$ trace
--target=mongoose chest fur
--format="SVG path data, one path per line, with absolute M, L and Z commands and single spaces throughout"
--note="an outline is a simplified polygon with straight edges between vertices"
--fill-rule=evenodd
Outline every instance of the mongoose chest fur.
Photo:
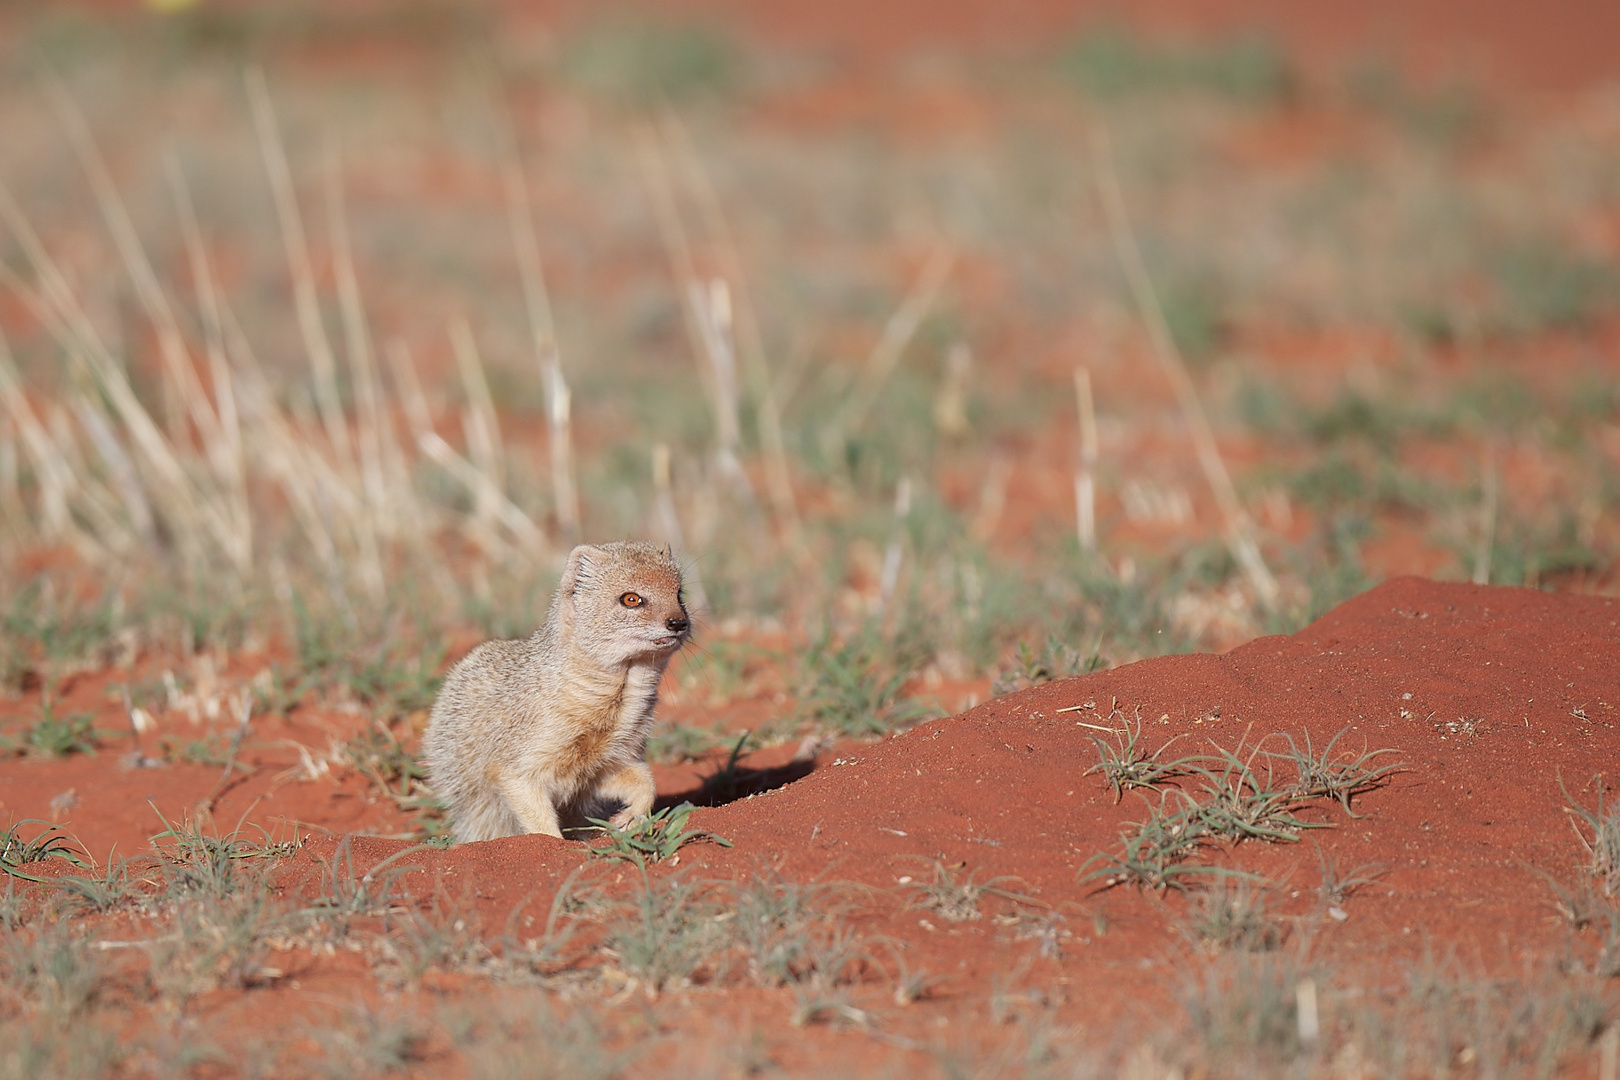
M 446 805 L 452 832 L 459 842 L 527 833 L 561 836 L 562 823 L 575 822 L 609 801 L 624 804 L 614 821 L 621 826 L 651 811 L 656 791 L 645 753 L 662 672 L 689 634 L 689 621 L 681 595 L 681 570 L 669 551 L 640 541 L 577 546 L 569 555 L 544 624 L 528 639 L 488 641 L 474 649 L 449 672 L 435 702 L 424 743 L 428 783 Z

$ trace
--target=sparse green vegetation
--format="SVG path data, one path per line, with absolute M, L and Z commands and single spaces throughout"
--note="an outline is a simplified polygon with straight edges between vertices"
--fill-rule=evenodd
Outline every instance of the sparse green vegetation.
M 235 740 L 235 734 L 221 731 L 211 731 L 199 738 L 185 739 L 174 736 L 160 737 L 159 744 L 166 761 L 203 765 L 221 768 L 229 763 L 232 771 L 249 772 L 251 768 L 243 762 L 232 757 L 231 748 Z
M 28 675 L 37 673 L 50 690 L 58 674 L 76 666 L 105 664 L 113 650 L 119 627 L 116 602 L 107 596 L 85 601 L 71 595 L 63 597 L 49 577 L 35 576 L 17 580 L 14 591 L 0 592 L 0 599 L 9 599 L 0 623 L 0 692 L 17 692 Z
M 1185 924 L 1190 937 L 1212 949 L 1263 952 L 1277 949 L 1286 935 L 1285 928 L 1270 912 L 1263 887 L 1243 878 L 1232 880 L 1216 877 L 1209 887 L 1192 893 Z
M 1223 42 L 1174 45 L 1148 41 L 1123 30 L 1092 31 L 1059 56 L 1059 69 L 1091 94 L 1106 100 L 1148 93 L 1183 92 L 1215 93 L 1242 104 L 1271 104 L 1285 97 L 1294 77 L 1285 53 L 1273 42 L 1260 35 L 1231 38 Z
M 717 728 L 705 729 L 679 724 L 666 724 L 655 728 L 648 741 L 647 756 L 650 761 L 661 763 L 675 761 L 697 760 L 713 750 L 726 745 L 731 739 L 730 734 Z
M 401 981 L 407 985 L 416 985 L 429 970 L 471 971 L 490 957 L 491 951 L 484 942 L 475 916 L 455 904 L 448 903 L 441 892 L 436 892 L 428 909 L 410 907 L 396 923 L 387 944 Z
M 1083 656 L 1080 650 L 1059 639 L 1055 634 L 1049 634 L 1038 653 L 1025 640 L 1019 643 L 1012 666 L 1000 674 L 992 684 L 992 693 L 999 696 L 1046 682 L 1090 673 L 1102 666 L 1100 654 L 1094 650 L 1089 657 Z
M 1571 795 L 1560 779 L 1560 787 L 1564 794 L 1569 814 L 1587 827 L 1584 833 L 1577 826 L 1577 835 L 1588 857 L 1586 870 L 1601 887 L 1607 897 L 1620 897 L 1620 802 L 1613 803 L 1605 810 L 1603 780 L 1600 774 L 1594 780 L 1593 785 L 1596 789 L 1595 805 L 1589 808 Z
M 1298 841 L 1303 831 L 1328 827 L 1328 823 L 1304 819 L 1298 814 L 1317 799 L 1334 799 L 1350 814 L 1350 796 L 1377 786 L 1405 765 L 1374 760 L 1395 750 L 1335 751 L 1347 729 L 1341 729 L 1318 754 L 1305 735 L 1303 750 L 1290 735 L 1275 734 L 1246 748 L 1242 742 L 1232 750 L 1212 743 L 1213 752 L 1160 762 L 1166 743 L 1149 757 L 1141 745 L 1141 726 L 1115 709 L 1114 743 L 1092 736 L 1100 761 L 1086 773 L 1100 772 L 1118 797 L 1129 787 L 1154 789 L 1160 798 L 1145 821 L 1131 825 L 1122 833 L 1122 853 L 1097 853 L 1081 869 L 1081 881 L 1099 882 L 1106 888 L 1126 883 L 1155 890 L 1186 889 L 1202 875 L 1230 876 L 1233 872 L 1221 867 L 1188 862 L 1200 851 L 1216 844 L 1236 844 L 1246 840 L 1289 843 Z M 1287 762 L 1295 772 L 1291 782 L 1278 778 L 1271 764 L 1275 761 Z M 1266 750 L 1270 738 L 1287 742 L 1287 752 Z
M 1350 729 L 1348 725 L 1334 735 L 1319 752 L 1313 749 L 1308 731 L 1303 736 L 1303 748 L 1289 735 L 1281 732 L 1277 737 L 1288 744 L 1288 752 L 1271 754 L 1274 758 L 1285 761 L 1293 767 L 1296 779 L 1289 791 L 1300 799 L 1329 798 L 1339 801 L 1347 813 L 1351 813 L 1350 800 L 1353 795 L 1376 786 L 1387 777 L 1408 767 L 1402 762 L 1377 764 L 1377 757 L 1399 753 L 1392 749 L 1368 750 L 1364 747 L 1359 755 L 1335 752 L 1335 748 Z
M 63 859 L 76 865 L 83 865 L 81 854 L 66 834 L 55 824 L 35 819 L 25 819 L 13 823 L 0 832 L 0 868 L 9 876 L 21 877 L 27 880 L 38 880 L 18 870 L 21 866 L 51 858 Z M 24 838 L 21 834 L 23 829 L 39 825 L 32 837 Z
M 1194 863 L 1188 860 L 1211 841 L 1196 803 L 1177 789 L 1162 791 L 1157 806 L 1149 803 L 1149 817 L 1122 832 L 1122 849 L 1119 854 L 1097 853 L 1081 867 L 1080 880 L 1085 883 L 1098 882 L 1104 889 L 1126 884 L 1162 892 L 1170 889 L 1185 890 L 1204 877 L 1229 875 L 1233 872 L 1220 867 Z
M 950 922 L 974 921 L 981 918 L 980 901 L 987 896 L 995 896 L 1018 904 L 1035 904 L 1031 897 L 1008 889 L 1004 884 L 1018 879 L 1006 876 L 995 877 L 981 883 L 977 881 L 977 871 L 970 871 L 965 880 L 959 881 L 952 869 L 936 858 L 932 865 L 932 875 L 928 880 L 907 882 L 905 888 L 912 893 L 915 905 L 935 912 Z
M 1155 788 L 1166 782 L 1186 778 L 1205 759 L 1201 754 L 1175 759 L 1161 760 L 1161 756 L 1177 739 L 1168 740 L 1149 755 L 1142 743 L 1142 723 L 1139 715 L 1127 716 L 1117 709 L 1107 718 L 1118 723 L 1105 725 L 1087 724 L 1092 729 L 1106 728 L 1112 736 L 1111 743 L 1092 733 L 1086 736 L 1095 744 L 1100 760 L 1083 775 L 1098 773 L 1113 787 L 1116 804 L 1126 791 L 1135 788 Z
M 1378 863 L 1361 864 L 1346 871 L 1340 871 L 1336 859 L 1318 848 L 1317 852 L 1320 870 L 1319 898 L 1323 906 L 1328 907 L 1340 905 L 1356 892 L 1377 882 L 1389 869 L 1386 865 Z
M 816 984 L 828 989 L 849 982 L 862 957 L 864 948 L 841 918 L 849 907 L 850 888 L 824 884 L 801 884 L 770 876 L 757 876 L 735 891 L 731 906 L 736 913 L 734 931 L 751 979 L 763 986 Z
M 411 799 L 426 776 L 416 756 L 406 750 L 395 734 L 381 719 L 376 719 L 373 724 L 344 744 L 344 755 L 350 764 L 402 805 Z
M 606 943 L 611 955 L 624 971 L 642 982 L 654 994 L 669 985 L 692 978 L 701 968 L 715 961 L 725 939 L 725 925 L 718 920 L 721 912 L 711 889 L 688 878 L 676 877 L 661 881 L 646 877 L 644 869 L 640 887 L 619 913 L 606 924 Z
M 809 646 L 802 658 L 800 709 L 806 720 L 845 735 L 862 736 L 878 735 L 908 726 L 928 715 L 928 709 L 902 695 L 914 672 L 903 652 L 898 656 L 873 628 L 869 627 L 839 644 L 827 633 Z
M 99 874 L 70 875 L 58 878 L 54 882 L 73 903 L 92 912 L 103 914 L 142 894 L 143 888 L 155 883 L 150 874 L 155 871 L 149 859 L 138 860 L 132 867 L 132 860 L 117 857 L 115 853 L 110 855 Z
M 423 1020 L 417 1016 L 376 1011 L 362 1007 L 355 1010 L 353 1024 L 328 1028 L 322 1041 L 327 1051 L 325 1063 L 328 1074 L 334 1078 L 362 1075 L 391 1075 L 406 1072 L 411 1066 L 425 1063 L 431 1034 Z
M 74 753 L 94 755 L 101 735 L 93 726 L 94 719 L 90 714 L 82 713 L 60 716 L 56 713 L 51 702 L 45 698 L 39 706 L 36 719 L 15 735 L 0 735 L 0 749 L 27 756 L 50 758 L 62 758 Z
M 606 819 L 589 818 L 590 822 L 607 837 L 607 844 L 591 846 L 592 853 L 608 858 L 628 860 L 644 868 L 648 862 L 660 862 L 672 857 L 687 843 L 704 840 L 728 847 L 732 845 L 729 841 L 709 831 L 687 827 L 687 820 L 695 808 L 688 802 L 651 813 L 622 827 Z
M 1188 979 L 1179 997 L 1187 1015 L 1187 1027 L 1194 1053 L 1205 1060 L 1222 1062 L 1244 1074 L 1252 1075 L 1297 1061 L 1310 1048 L 1302 1035 L 1299 988 L 1309 977 L 1297 957 L 1276 951 L 1227 951 Z
M 1483 133 L 1492 117 L 1489 101 L 1478 87 L 1455 79 L 1428 86 L 1416 86 L 1396 62 L 1386 56 L 1374 55 L 1364 58 L 1350 67 L 1344 81 L 1348 97 L 1355 103 L 1383 116 L 1417 139 L 1446 149 L 1463 143 Z
M 319 893 L 308 910 L 309 916 L 324 933 L 339 939 L 346 937 L 365 919 L 385 914 L 396 900 L 402 877 L 421 868 L 401 861 L 415 854 L 419 848 L 403 849 L 365 869 L 357 868 L 351 836 L 344 836 L 330 860 L 324 860 Z
M 692 23 L 662 23 L 650 20 L 633 21 L 622 19 L 601 21 L 565 41 L 557 51 L 557 71 L 565 82 L 589 93 L 628 105 L 639 106 L 725 93 L 736 89 L 742 78 L 742 60 L 736 47 L 720 28 Z
M 1241 743 L 1235 750 L 1217 749 L 1217 755 L 1208 758 L 1196 776 L 1203 798 L 1196 798 L 1196 814 L 1211 836 L 1236 843 L 1248 839 L 1276 842 L 1297 842 L 1302 831 L 1325 826 L 1321 823 L 1302 820 L 1297 815 L 1300 805 L 1313 796 L 1305 794 L 1305 779 L 1302 775 L 1293 785 L 1280 783 L 1268 763 L 1257 768 L 1256 761 L 1264 752 L 1259 744 L 1244 754 Z

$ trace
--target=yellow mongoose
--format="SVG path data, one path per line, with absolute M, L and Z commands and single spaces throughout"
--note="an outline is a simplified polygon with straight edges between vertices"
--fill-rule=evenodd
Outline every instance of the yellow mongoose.
M 615 800 L 625 805 L 613 821 L 622 826 L 652 810 L 656 788 L 644 756 L 661 674 L 686 638 L 690 623 L 681 597 L 681 569 L 668 551 L 639 541 L 578 546 L 570 553 L 543 626 L 526 640 L 492 640 L 475 648 L 449 672 L 435 702 L 424 744 L 428 782 L 447 807 L 452 833 L 461 842 L 526 833 L 561 835 L 560 821 L 578 821 L 596 802 Z

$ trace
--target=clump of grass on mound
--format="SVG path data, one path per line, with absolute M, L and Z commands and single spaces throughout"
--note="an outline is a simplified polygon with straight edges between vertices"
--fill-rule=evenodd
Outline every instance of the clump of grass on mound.
M 1083 775 L 1100 773 L 1113 789 L 1116 805 L 1125 791 L 1137 788 L 1155 788 L 1162 784 L 1190 776 L 1193 769 L 1205 759 L 1201 754 L 1166 760 L 1161 756 L 1180 736 L 1170 740 L 1151 753 L 1147 753 L 1142 740 L 1142 722 L 1138 713 L 1130 718 L 1118 713 L 1118 726 L 1086 725 L 1095 729 L 1109 731 L 1113 737 L 1112 745 L 1094 735 L 1089 736 L 1095 745 L 1100 759 L 1098 764 L 1088 769 Z
M 1269 911 L 1265 888 L 1245 878 L 1217 878 L 1211 886 L 1195 894 L 1186 917 L 1187 936 L 1215 951 L 1234 950 L 1252 952 L 1273 951 L 1281 945 L 1286 935 L 1285 929 Z
M 1286 734 L 1276 733 L 1248 748 L 1226 749 L 1213 744 L 1215 752 L 1164 760 L 1163 753 L 1176 739 L 1172 738 L 1150 754 L 1142 744 L 1140 722 L 1133 723 L 1116 708 L 1108 725 L 1087 725 L 1113 733 L 1113 742 L 1091 735 L 1101 760 L 1086 773 L 1101 772 L 1118 797 L 1129 788 L 1151 789 L 1160 795 L 1157 805 L 1149 804 L 1149 816 L 1122 832 L 1122 852 L 1095 854 L 1081 869 L 1081 880 L 1100 882 L 1104 888 L 1128 883 L 1157 890 L 1184 889 L 1199 878 L 1241 876 L 1226 868 L 1192 861 L 1196 854 L 1216 845 L 1253 840 L 1277 843 L 1297 842 L 1304 831 L 1329 826 L 1299 817 L 1302 810 L 1325 798 L 1339 802 L 1349 814 L 1351 797 L 1377 786 L 1404 765 L 1376 761 L 1393 750 L 1342 752 L 1335 750 L 1348 728 L 1340 730 L 1318 754 L 1306 734 L 1299 743 Z M 1280 762 L 1292 767 L 1292 780 L 1279 776 L 1273 766 Z M 1273 738 L 1286 742 L 1287 751 L 1268 751 L 1265 744 Z
M 607 858 L 630 861 L 645 869 L 648 862 L 660 862 L 673 857 L 685 844 L 705 839 L 726 847 L 732 847 L 731 841 L 706 830 L 687 827 L 687 821 L 695 807 L 688 802 L 647 815 L 621 828 L 607 819 L 592 818 L 586 819 L 607 837 L 607 844 L 591 846 L 591 853 Z
M 950 922 L 976 921 L 982 917 L 980 902 L 985 896 L 996 896 L 1018 904 L 1037 904 L 1029 895 L 1009 890 L 1005 884 L 1020 880 L 1011 876 L 999 876 L 984 882 L 976 881 L 976 872 L 970 872 L 965 881 L 958 881 L 955 874 L 940 860 L 934 859 L 931 878 L 923 881 L 907 881 L 904 887 L 913 894 L 915 905 L 935 912 Z
M 1584 855 L 1577 864 L 1575 883 L 1567 885 L 1550 874 L 1537 870 L 1555 893 L 1555 903 L 1574 935 L 1594 933 L 1598 942 L 1589 962 L 1571 956 L 1567 962 L 1572 969 L 1588 971 L 1597 978 L 1620 978 L 1620 804 L 1605 806 L 1603 780 L 1600 774 L 1591 782 L 1597 791 L 1596 804 L 1590 808 L 1572 796 L 1559 778 L 1559 784 L 1566 801 L 1565 809 Z
M 1011 665 L 995 678 L 992 684 L 991 692 L 993 696 L 1001 696 L 1047 682 L 1091 673 L 1103 666 L 1100 653 L 1095 646 L 1088 657 L 1055 634 L 1048 634 L 1042 646 L 1038 650 L 1025 641 L 1019 643 Z M 1100 635 L 1097 644 L 1100 648 Z
M 32 881 L 40 880 L 20 871 L 19 867 L 51 858 L 63 859 L 76 865 L 85 865 L 81 854 L 56 824 L 38 819 L 25 819 L 12 824 L 0 832 L 0 870 L 9 875 Z M 23 828 L 31 826 L 44 826 L 31 837 L 25 838 L 21 835 Z
M 1584 823 L 1588 831 L 1584 834 L 1576 824 L 1577 837 L 1588 856 L 1588 873 L 1600 886 L 1606 896 L 1620 897 L 1620 803 L 1611 804 L 1606 810 L 1604 804 L 1602 778 L 1600 774 L 1593 782 L 1598 792 L 1594 808 L 1588 808 L 1573 797 L 1559 780 L 1567 802 L 1566 811 L 1572 818 Z

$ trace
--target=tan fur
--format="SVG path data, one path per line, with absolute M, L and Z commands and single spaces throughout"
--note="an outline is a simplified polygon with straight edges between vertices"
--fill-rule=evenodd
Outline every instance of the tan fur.
M 450 671 L 435 703 L 424 743 L 429 784 L 447 806 L 453 834 L 461 842 L 536 832 L 559 836 L 564 824 L 578 823 L 603 800 L 625 804 L 615 821 L 624 824 L 651 811 L 656 790 L 644 757 L 661 674 L 689 633 L 678 565 L 667 551 L 638 541 L 576 547 L 570 554 L 545 624 L 529 639 L 489 641 L 474 649 Z M 620 598 L 632 591 L 645 601 L 640 607 L 625 607 Z

